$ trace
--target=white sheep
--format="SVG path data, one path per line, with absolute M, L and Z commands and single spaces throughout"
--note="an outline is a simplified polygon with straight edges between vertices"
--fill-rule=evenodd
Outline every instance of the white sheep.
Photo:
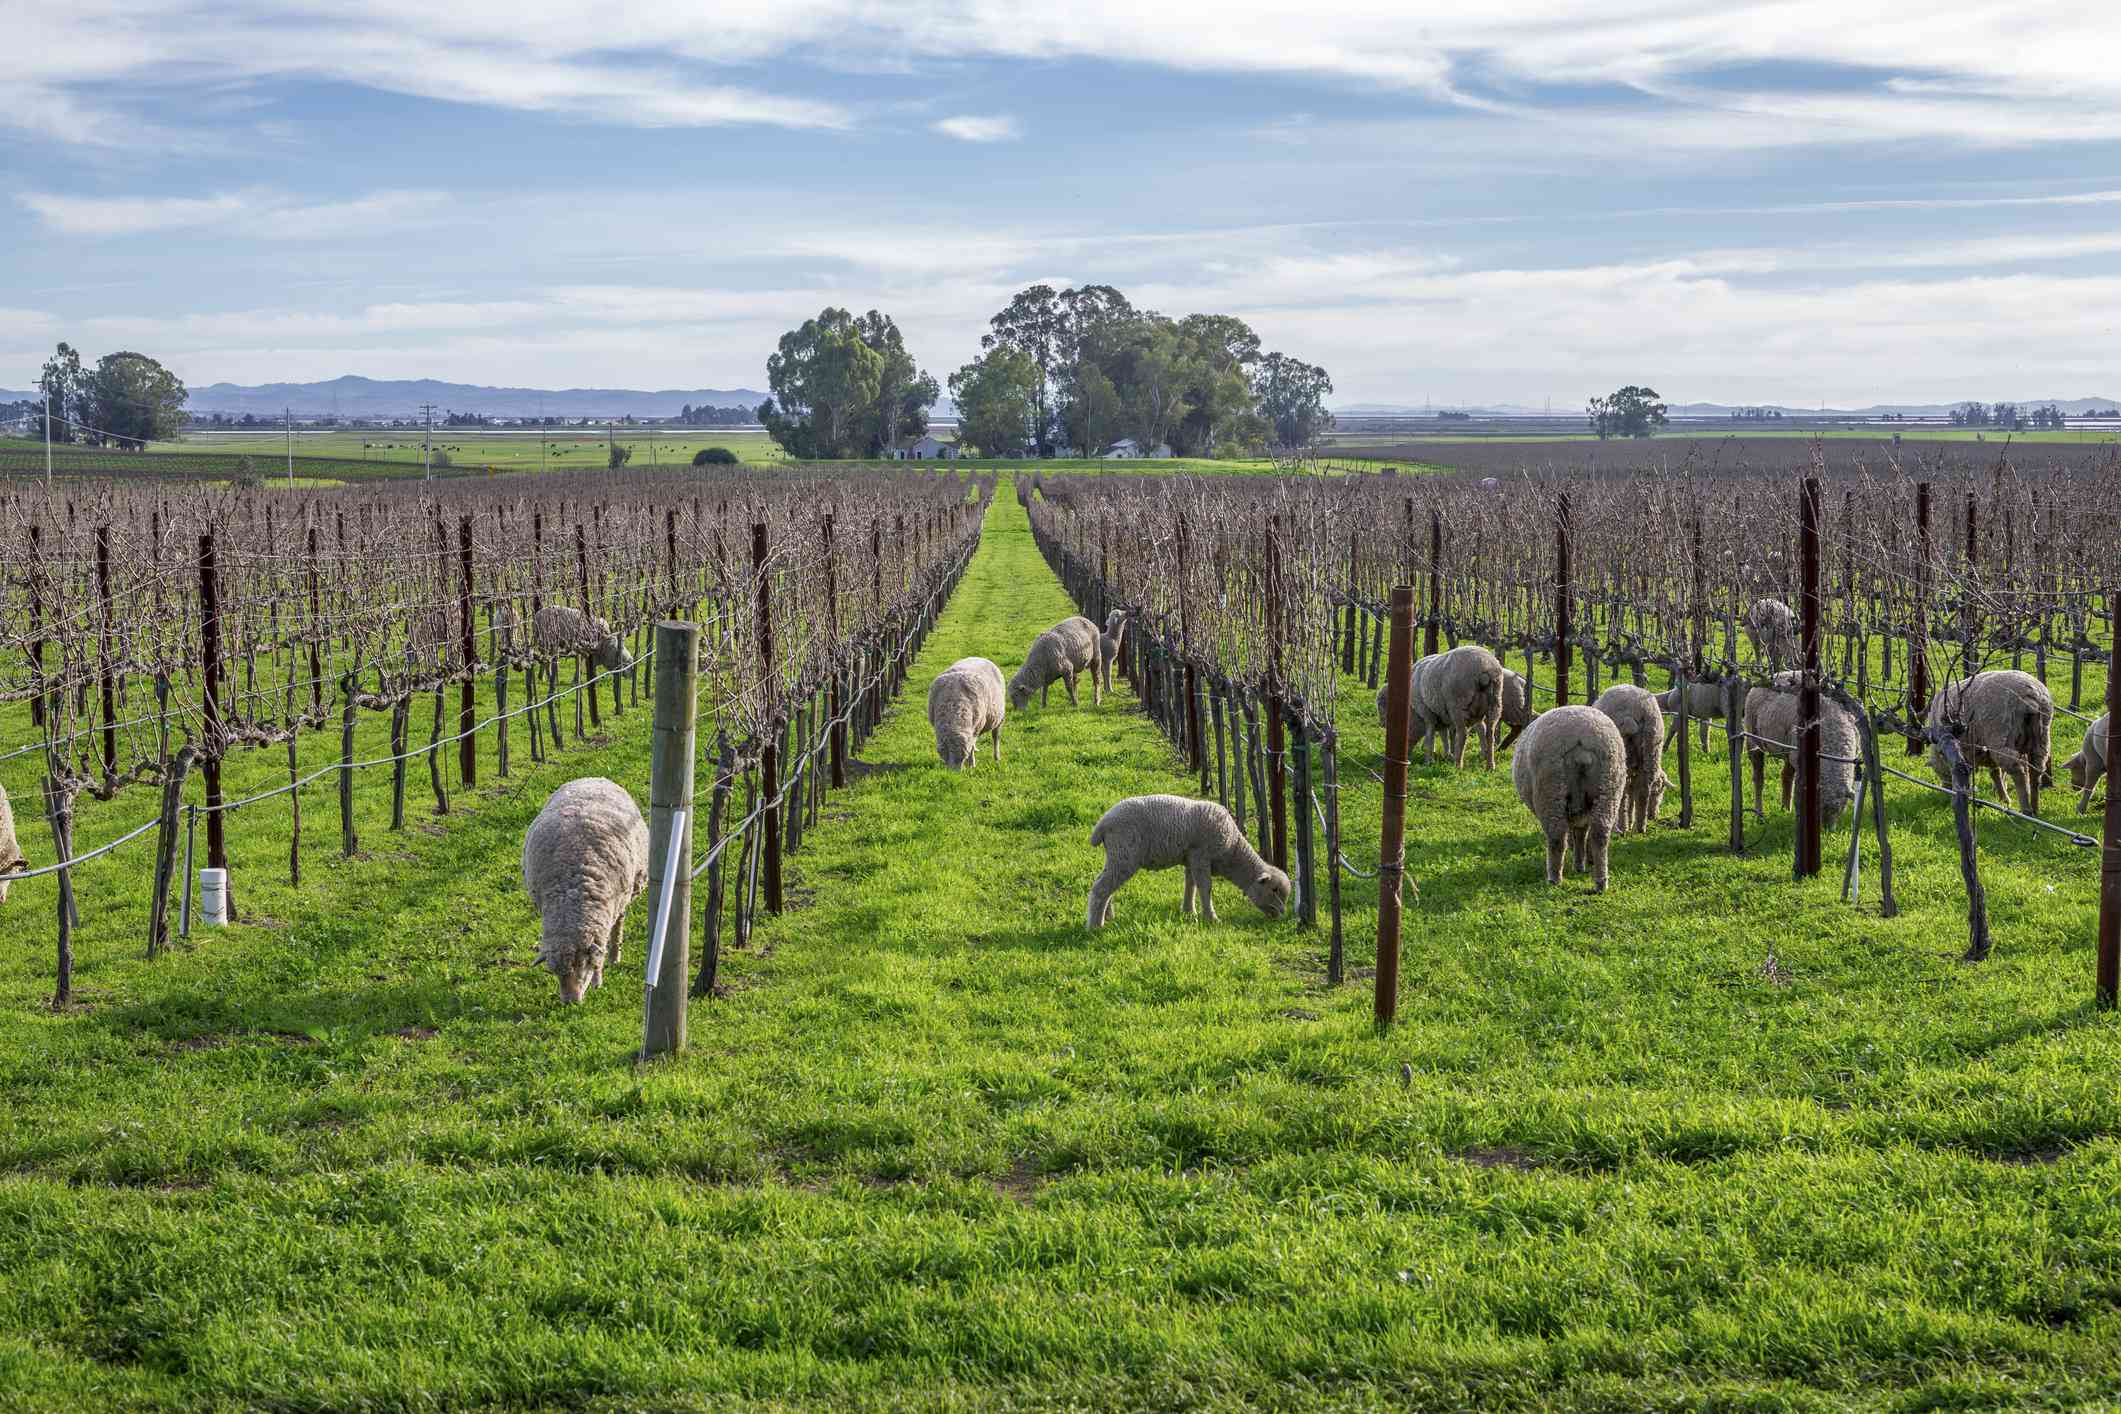
M 1970 769 L 1988 767 L 1999 798 L 2008 803 L 2002 774 L 2007 771 L 2016 790 L 2019 810 L 2037 814 L 2037 787 L 2052 783 L 2051 728 L 2054 711 L 2052 696 L 2044 683 L 2024 672 L 2011 670 L 1983 671 L 1939 690 L 1930 704 L 1926 725 L 1941 730 L 1947 722 L 1964 722 L 1958 745 Z M 1928 753 L 1929 764 L 1945 785 L 1952 785 L 1951 768 L 1934 742 Z
M 1290 893 L 1289 876 L 1263 859 L 1250 845 L 1229 811 L 1218 803 L 1171 795 L 1150 795 L 1121 800 L 1106 812 L 1091 832 L 1090 843 L 1105 847 L 1106 865 L 1088 893 L 1087 927 L 1094 930 L 1111 920 L 1113 894 L 1139 870 L 1185 869 L 1184 912 L 1193 915 L 1196 897 L 1204 919 L 1216 921 L 1210 892 L 1213 878 L 1219 876 L 1237 885 L 1252 903 L 1271 918 L 1284 912 Z
M 995 762 L 1002 762 L 1002 729 L 1005 716 L 1005 686 L 999 666 L 984 658 L 970 657 L 955 661 L 932 681 L 928 693 L 928 714 L 940 759 L 954 771 L 976 766 L 977 741 L 983 733 L 992 735 Z
M 580 778 L 557 788 L 525 834 L 522 870 L 527 891 L 542 920 L 539 961 L 556 975 L 564 1004 L 580 1003 L 589 987 L 602 985 L 605 967 L 619 963 L 625 912 L 648 884 L 649 829 L 629 792 L 606 778 Z
M 1420 737 L 1425 755 L 1433 760 L 1435 735 L 1443 733 L 1444 748 L 1462 766 L 1468 725 L 1480 724 L 1484 761 L 1492 769 L 1496 750 L 1507 748 L 1531 721 L 1530 696 L 1524 677 L 1505 667 L 1486 649 L 1464 644 L 1458 649 L 1419 658 L 1410 669 L 1410 747 Z M 1483 694 L 1491 678 L 1477 655 L 1484 655 L 1500 673 L 1494 717 L 1471 715 L 1476 694 Z M 1376 702 L 1380 726 L 1387 725 L 1389 685 L 1378 690 Z M 1498 742 L 1495 738 L 1495 723 L 1511 727 L 1510 735 Z M 1445 660 L 1456 658 L 1454 667 L 1437 674 Z
M 1094 706 L 1102 700 L 1094 670 L 1100 650 L 1100 631 L 1088 618 L 1073 616 L 1041 634 L 1032 644 L 1023 663 L 1009 685 L 1009 702 L 1012 709 L 1022 710 L 1036 693 L 1044 707 L 1052 682 L 1063 681 L 1071 705 L 1079 705 L 1074 682 L 1078 673 L 1091 673 Z
M 549 605 L 538 610 L 533 619 L 533 639 L 538 651 L 579 656 L 589 659 L 604 671 L 619 671 L 631 665 L 633 658 L 605 619 L 591 617 L 580 610 L 563 605 Z
M 1766 759 L 1771 756 L 1781 762 L 1780 793 L 1782 808 L 1791 808 L 1799 734 L 1803 728 L 1800 707 L 1801 673 L 1790 671 L 1776 674 L 1769 686 L 1750 688 L 1743 707 L 1743 723 L 1752 777 L 1756 816 L 1764 820 L 1764 771 Z M 1855 759 L 1860 753 L 1860 728 L 1854 716 L 1838 702 L 1822 694 L 1820 724 L 1821 747 L 1820 794 L 1822 824 L 1831 827 L 1853 800 L 1855 788 Z
M 2063 763 L 2074 787 L 2081 792 L 2078 810 L 2081 815 L 2089 811 L 2094 786 L 2109 771 L 2110 713 L 2101 715 L 2089 728 L 2078 752 Z M 5 805 L 4 796 L 0 796 L 0 822 L 4 822 Z M 0 887 L 0 900 L 5 900 L 4 887 Z
M 1712 679 L 1693 679 L 1686 686 L 1687 715 L 1698 723 L 1700 739 L 1703 751 L 1712 751 L 1711 724 L 1724 718 L 1726 708 L 1722 682 Z M 1681 687 L 1677 684 L 1655 698 L 1659 706 L 1666 715 L 1678 715 L 1681 704 Z
M 9 889 L 7 878 L 9 874 L 23 871 L 30 867 L 20 848 L 17 838 L 9 799 L 4 787 L 0 787 L 0 903 L 6 903 Z
M 1113 692 L 1113 667 L 1123 649 L 1128 613 L 1123 609 L 1116 609 L 1109 614 L 1105 628 L 1099 639 L 1098 658 L 1098 673 L 1105 695 Z
M 1787 604 L 1775 599 L 1761 599 L 1753 603 L 1746 612 L 1744 626 L 1758 656 L 1767 657 L 1772 671 L 1779 672 L 1795 663 L 1797 649 L 1796 616 Z
M 1616 684 L 1604 690 L 1593 705 L 1614 721 L 1625 746 L 1626 793 L 1619 819 L 1620 832 L 1646 833 L 1648 823 L 1657 817 L 1668 782 L 1661 767 L 1665 735 L 1663 714 L 1656 697 L 1645 689 L 1628 684 Z
M 1546 881 L 1557 885 L 1564 878 L 1563 845 L 1567 841 L 1577 869 L 1591 869 L 1595 891 L 1604 892 L 1608 879 L 1608 850 L 1626 785 L 1626 746 L 1611 718 L 1592 706 L 1566 705 L 1538 714 L 1519 740 L 1513 759 L 1513 780 L 1521 800 L 1534 815 L 1547 841 Z

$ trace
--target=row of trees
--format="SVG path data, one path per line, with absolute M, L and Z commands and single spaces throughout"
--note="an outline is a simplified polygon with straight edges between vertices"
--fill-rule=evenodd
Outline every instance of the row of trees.
M 42 398 L 35 406 L 36 421 L 41 424 L 48 399 L 51 441 L 116 446 L 136 450 L 148 440 L 172 440 L 185 425 L 184 407 L 188 394 L 183 382 L 152 357 L 128 351 L 106 354 L 89 369 L 72 346 L 60 341 L 38 380 Z
M 1310 446 L 1333 421 L 1323 402 L 1333 387 L 1325 370 L 1278 352 L 1263 352 L 1260 337 L 1235 316 L 1197 314 L 1178 319 L 1136 308 L 1114 286 L 1096 285 L 1058 289 L 1040 283 L 1024 290 L 991 319 L 982 356 L 952 374 L 950 388 L 960 416 L 960 438 L 988 455 L 1050 454 L 1060 448 L 1091 456 L 1118 438 L 1131 436 L 1146 449 L 1167 443 L 1177 454 L 1204 456 L 1251 449 L 1267 443 L 1288 447 Z
M 1333 386 L 1325 370 L 1278 352 L 1263 352 L 1260 338 L 1241 318 L 1193 314 L 1179 320 L 1135 308 L 1120 291 L 1106 284 L 1060 289 L 1041 284 L 1025 289 L 991 319 L 981 356 L 949 377 L 962 444 L 987 456 L 1049 455 L 1062 448 L 1093 455 L 1119 438 L 1134 437 L 1145 449 L 1167 444 L 1180 455 L 1211 455 L 1266 446 L 1309 447 L 1333 422 L 1323 403 Z M 771 397 L 758 409 L 758 419 L 789 454 L 801 459 L 874 456 L 924 432 L 941 390 L 933 377 L 918 368 L 890 316 L 829 308 L 782 337 L 766 368 Z
M 1969 402 L 1951 410 L 1949 417 L 1952 425 L 2018 431 L 2033 429 L 2062 429 L 2065 424 L 2065 416 L 2053 405 L 2027 410 L 2003 401 L 1988 406 L 1978 402 Z

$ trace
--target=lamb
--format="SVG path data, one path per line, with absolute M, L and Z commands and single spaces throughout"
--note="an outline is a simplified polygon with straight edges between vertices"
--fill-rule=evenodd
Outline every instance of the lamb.
M 525 886 L 542 919 L 539 961 L 556 975 L 563 1004 L 579 1004 L 590 987 L 602 985 L 605 967 L 619 963 L 625 912 L 648 884 L 649 831 L 631 795 L 611 780 L 591 777 L 573 780 L 556 789 L 527 831 L 522 854 Z
M 1744 620 L 1745 629 L 1757 655 L 1767 657 L 1772 671 L 1780 672 L 1795 662 L 1797 643 L 1795 614 L 1788 605 L 1778 600 L 1764 599 L 1755 602 L 1749 607 Z
M 1756 816 L 1765 820 L 1763 796 L 1765 760 L 1772 755 L 1781 762 L 1781 806 L 1790 808 L 1794 788 L 1796 752 L 1802 727 L 1799 691 L 1802 675 L 1794 670 L 1775 674 L 1770 686 L 1750 688 L 1742 711 L 1747 753 L 1751 766 Z M 1855 717 L 1842 704 L 1822 695 L 1820 724 L 1821 740 L 1820 796 L 1822 824 L 1831 827 L 1854 798 L 1856 757 L 1860 755 L 1860 731 Z
M 932 681 L 928 694 L 928 714 L 941 761 L 953 771 L 975 767 L 978 739 L 984 732 L 992 736 L 996 764 L 1002 761 L 1001 733 L 1005 715 L 1005 686 L 999 666 L 984 658 L 970 657 L 955 661 Z
M 26 858 L 22 855 L 17 838 L 9 799 L 4 787 L 0 787 L 0 903 L 6 903 L 9 889 L 8 874 L 24 871 L 30 867 Z
M 1539 822 L 1547 842 L 1546 881 L 1556 885 L 1564 879 L 1563 844 L 1567 840 L 1577 869 L 1591 868 L 1595 891 L 1604 892 L 1608 881 L 1608 848 L 1626 787 L 1626 746 L 1613 720 L 1593 706 L 1558 706 L 1536 716 L 1524 733 L 1513 759 L 1513 779 L 1520 798 Z
M 1712 751 L 1711 723 L 1723 720 L 1725 713 L 1724 687 L 1720 681 L 1712 679 L 1693 679 L 1686 684 L 1686 699 L 1687 715 L 1698 723 L 1701 744 L 1704 751 Z M 1666 715 L 1678 715 L 1681 705 L 1681 687 L 1676 684 L 1656 698 L 1659 707 Z
M 1091 672 L 1094 705 L 1101 704 L 1102 699 L 1094 669 L 1099 660 L 1100 634 L 1095 624 L 1082 616 L 1072 616 L 1039 636 L 1031 646 L 1021 667 L 1009 684 L 1009 705 L 1018 711 L 1026 706 L 1035 692 L 1045 706 L 1051 683 L 1056 680 L 1063 681 L 1071 705 L 1079 705 L 1074 683 L 1077 673 Z
M 605 619 L 591 617 L 579 610 L 567 606 L 549 605 L 538 610 L 532 621 L 533 640 L 538 651 L 586 657 L 604 671 L 620 671 L 632 665 L 633 658 Z
M 1113 667 L 1123 648 L 1127 618 L 1125 609 L 1111 611 L 1099 641 L 1098 672 L 1104 693 L 1109 694 L 1113 691 L 1112 680 Z
M 2063 763 L 2075 788 L 2081 791 L 2078 813 L 2084 814 L 2089 811 L 2094 785 L 2108 772 L 2110 733 L 2110 713 L 2101 715 L 2090 727 L 2078 752 Z M 0 858 L 5 858 L 5 796 L 0 794 Z M 0 900 L 5 900 L 4 886 L 0 886 Z
M 1979 671 L 1969 678 L 1946 686 L 1933 697 L 1927 719 L 1928 727 L 1941 730 L 1947 722 L 1963 721 L 1965 729 L 1958 742 L 1969 768 L 1989 768 L 1999 798 L 2007 802 L 2002 773 L 2007 770 L 2017 793 L 2018 809 L 2031 815 L 2038 812 L 2037 788 L 2052 783 L 2050 731 L 2054 713 L 2052 697 L 2045 684 L 2028 674 L 2013 670 Z M 1944 784 L 1952 785 L 1951 767 L 1934 741 L 1927 755 L 1931 766 Z
M 1122 800 L 1109 809 L 1095 826 L 1089 840 L 1105 847 L 1106 865 L 1088 893 L 1087 927 L 1094 931 L 1112 919 L 1111 896 L 1140 869 L 1185 868 L 1183 908 L 1191 916 L 1197 899 L 1202 917 L 1216 922 L 1210 890 L 1217 875 L 1237 885 L 1254 905 L 1271 918 L 1284 912 L 1290 893 L 1289 876 L 1263 859 L 1250 845 L 1228 810 L 1218 803 L 1171 795 L 1149 795 Z
M 1663 714 L 1656 697 L 1644 689 L 1630 684 L 1615 684 L 1600 694 L 1594 706 L 1611 718 L 1621 735 L 1625 750 L 1626 794 L 1619 817 L 1620 832 L 1646 833 L 1648 822 L 1656 818 L 1669 782 L 1661 768 L 1665 734 Z

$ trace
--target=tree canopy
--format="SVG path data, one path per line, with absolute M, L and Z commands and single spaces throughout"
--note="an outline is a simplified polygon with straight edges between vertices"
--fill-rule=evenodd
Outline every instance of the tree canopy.
M 1016 347 L 999 345 L 957 371 L 949 378 L 949 389 L 959 415 L 959 440 L 988 456 L 1021 456 L 1034 446 L 1039 414 L 1040 371 L 1031 355 Z
M 792 457 L 805 460 L 877 455 L 895 440 L 926 432 L 927 413 L 941 391 L 932 376 L 918 370 L 893 319 L 873 309 L 858 319 L 845 309 L 829 308 L 783 336 L 766 366 L 771 397 L 757 409 L 759 421 Z
M 1322 403 L 1332 386 L 1324 371 L 1282 354 L 1264 354 L 1259 336 L 1241 318 L 1220 314 L 1191 314 L 1179 319 L 1135 308 L 1122 292 L 1106 284 L 1061 289 L 1041 284 L 1022 290 L 993 318 L 982 342 L 987 354 L 952 378 L 953 396 L 961 385 L 989 410 L 988 394 L 1010 389 L 1009 407 L 1028 376 L 1029 429 L 1024 442 L 1044 454 L 1063 444 L 1091 456 L 1118 437 L 1130 436 L 1149 447 L 1165 443 L 1183 455 L 1207 455 L 1277 443 L 1306 446 L 1332 422 Z M 967 431 L 964 438 L 991 454 L 1012 440 L 1009 429 L 982 423 L 996 446 Z M 1004 350 L 1020 357 L 1000 383 L 987 361 Z M 974 415 L 959 395 L 960 414 L 969 429 Z
M 1650 437 L 1658 427 L 1666 426 L 1668 409 L 1654 389 L 1629 384 L 1610 395 L 1592 398 L 1587 407 L 1591 429 L 1602 439 L 1619 436 Z
M 188 392 L 183 382 L 153 357 L 125 350 L 103 356 L 91 369 L 85 369 L 78 351 L 61 341 L 40 374 L 39 389 L 49 400 L 53 442 L 83 442 L 137 449 L 149 440 L 173 440 L 184 427 Z

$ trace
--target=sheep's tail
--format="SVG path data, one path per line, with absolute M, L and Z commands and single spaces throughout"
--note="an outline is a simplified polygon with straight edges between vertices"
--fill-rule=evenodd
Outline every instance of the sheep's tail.
M 1568 748 L 1561 757 L 1566 781 L 1564 807 L 1566 819 L 1578 819 L 1590 813 L 1594 800 L 1593 782 L 1599 765 L 1597 754 L 1588 746 L 1579 744 Z
M 1106 827 L 1105 820 L 1102 819 L 1094 826 L 1090 836 L 1090 844 L 1095 845 L 1103 844 Z
M 1498 663 L 1494 673 L 1483 673 L 1475 686 L 1471 701 L 1474 721 L 1485 721 L 1499 715 L 1502 705 L 1503 671 Z
M 2044 786 L 2052 786 L 2053 782 L 2050 744 L 2053 710 L 2049 702 L 2036 700 L 2020 718 L 2020 740 L 2015 744 L 2032 775 Z

